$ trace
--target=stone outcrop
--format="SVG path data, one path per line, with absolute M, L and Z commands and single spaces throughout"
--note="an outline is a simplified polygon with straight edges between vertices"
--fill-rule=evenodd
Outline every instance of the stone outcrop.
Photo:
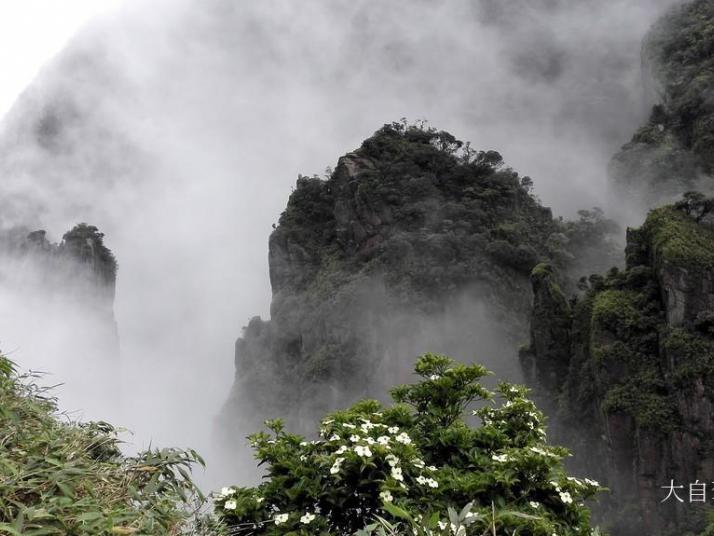
M 102 340 L 95 350 L 104 355 L 118 355 L 118 335 L 113 311 L 115 294 L 117 264 L 113 254 L 104 244 L 103 235 L 96 227 L 81 222 L 64 234 L 61 242 L 53 243 L 48 240 L 46 230 L 30 231 L 20 226 L 0 232 L 0 254 L 3 260 L 0 272 L 0 283 L 6 292 L 10 290 L 19 297 L 25 296 L 29 299 L 44 299 L 44 308 L 50 305 L 66 306 L 91 320 L 93 326 L 100 327 L 103 335 L 92 333 Z M 39 301 L 37 307 L 43 307 Z
M 696 505 L 674 501 L 661 502 L 672 479 L 687 492 L 691 483 L 711 480 L 714 455 L 714 333 L 711 322 L 714 317 L 714 229 L 671 205 L 651 211 L 642 228 L 628 230 L 627 265 L 625 271 L 612 270 L 605 276 L 590 276 L 585 293 L 569 305 L 555 290 L 558 286 L 553 272 L 542 266 L 533 271 L 534 305 L 530 347 L 521 354 L 531 380 L 542 387 L 541 394 L 559 401 L 552 431 L 575 451 L 575 466 L 600 479 L 613 490 L 604 506 L 613 534 L 676 534 L 703 527 L 704 520 Z
M 386 125 L 358 149 L 342 157 L 327 179 L 300 177 L 269 243 L 270 276 L 273 293 L 270 321 L 253 318 L 236 344 L 234 388 L 223 412 L 223 424 L 237 429 L 243 437 L 269 417 L 285 416 L 292 425 L 309 424 L 315 415 L 365 396 L 383 396 L 389 386 L 408 380 L 414 356 L 429 351 L 477 359 L 502 377 L 521 380 L 515 348 L 526 332 L 530 301 L 529 272 L 544 260 L 565 269 L 580 250 L 602 242 L 607 224 L 598 213 L 585 212 L 581 223 L 559 221 L 530 194 L 531 181 L 504 167 L 497 152 L 475 152 L 446 132 L 398 123 Z
M 533 304 L 530 320 L 530 332 L 531 346 L 520 353 L 527 378 L 548 390 L 556 390 L 562 377 L 563 369 L 567 369 L 570 358 L 570 331 L 572 320 L 571 307 L 556 280 L 552 267 L 547 264 L 540 264 L 531 273 L 531 282 L 533 290 Z M 537 364 L 532 358 L 533 354 L 539 356 Z
M 113 307 L 116 281 L 117 263 L 111 251 L 104 245 L 103 236 L 95 226 L 80 223 L 64 234 L 60 243 L 50 243 L 44 230 L 30 231 L 19 226 L 3 232 L 0 236 L 0 248 L 4 257 L 32 263 L 42 272 L 43 283 L 48 287 L 58 291 L 65 287 L 82 298 L 91 301 L 98 307 L 111 311 Z

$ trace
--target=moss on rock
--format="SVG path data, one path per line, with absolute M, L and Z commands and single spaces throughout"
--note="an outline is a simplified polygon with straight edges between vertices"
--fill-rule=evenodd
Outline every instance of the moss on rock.
M 695 220 L 680 210 L 676 209 L 672 206 L 666 206 L 651 211 L 642 229 L 648 236 L 653 254 L 664 262 L 673 264 L 686 268 L 709 270 L 714 270 L 714 230 L 707 226 L 698 224 Z

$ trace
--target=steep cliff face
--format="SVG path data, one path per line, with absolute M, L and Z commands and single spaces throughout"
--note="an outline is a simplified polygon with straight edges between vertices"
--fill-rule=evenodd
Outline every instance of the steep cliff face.
M 115 294 L 117 263 L 113 253 L 104 245 L 103 236 L 95 226 L 82 223 L 75 226 L 63 235 L 60 244 L 52 243 L 46 238 L 46 231 L 42 230 L 30 232 L 25 235 L 17 228 L 5 236 L 4 245 L 5 253 L 39 263 L 44 267 L 45 281 L 59 290 L 63 288 L 71 293 L 79 294 L 78 298 L 86 299 L 97 307 L 105 310 L 111 314 Z
M 613 159 L 610 168 L 611 175 L 620 191 L 628 192 L 632 199 L 640 199 L 649 207 L 663 200 L 669 201 L 688 190 L 713 191 L 712 175 L 714 164 L 714 5 L 710 0 L 697 0 L 678 7 L 661 19 L 650 32 L 643 45 L 643 57 L 646 76 L 656 102 L 649 119 Z
M 102 363 L 116 363 L 119 349 L 117 328 L 113 312 L 117 266 L 114 256 L 104 243 L 103 236 L 96 227 L 82 223 L 75 226 L 64 235 L 60 243 L 50 243 L 44 230 L 32 231 L 17 227 L 0 232 L 0 292 L 3 298 L 0 308 L 0 319 L 5 329 L 0 342 L 4 347 L 19 348 L 21 357 L 36 360 L 35 352 L 46 351 L 48 362 L 34 361 L 25 365 L 56 372 L 61 381 L 77 380 L 69 389 L 73 394 L 84 389 L 97 389 L 97 396 L 106 395 L 111 375 L 104 374 Z M 85 408 L 89 403 L 87 399 L 78 399 Z M 91 386 L 90 377 L 102 385 Z
M 0 246 L 5 264 L 21 263 L 25 265 L 33 265 L 32 270 L 38 274 L 36 284 L 46 286 L 46 290 L 62 291 L 75 296 L 111 313 L 115 294 L 117 263 L 113 253 L 104 245 L 103 236 L 95 226 L 80 223 L 64 234 L 60 243 L 52 243 L 47 239 L 45 230 L 31 231 L 18 227 L 5 231 L 0 236 Z M 6 278 L 11 274 L 5 273 Z
M 530 193 L 531 181 L 504 167 L 497 152 L 475 152 L 446 132 L 397 123 L 386 125 L 357 150 L 342 157 L 328 179 L 300 177 L 269 243 L 270 276 L 273 292 L 270 321 L 253 318 L 236 344 L 236 381 L 223 415 L 234 423 L 237 415 L 254 415 L 257 419 L 288 415 L 293 423 L 360 396 L 377 395 L 390 385 L 407 379 L 411 357 L 427 350 L 481 359 L 502 376 L 520 379 L 515 349 L 526 330 L 530 296 L 528 274 L 537 263 L 548 260 L 564 269 L 571 262 L 574 252 L 604 240 L 609 226 L 597 212 L 583 212 L 580 223 L 566 223 L 556 219 Z
M 640 534 L 644 527 L 649 534 L 673 534 L 702 527 L 703 520 L 695 505 L 661 501 L 672 478 L 688 492 L 689 483 L 708 479 L 714 467 L 714 332 L 711 327 L 714 316 L 714 229 L 688 212 L 686 203 L 652 210 L 642 228 L 628 230 L 627 265 L 625 271 L 612 270 L 605 276 L 591 276 L 584 295 L 569 303 L 559 297 L 553 273 L 542 267 L 533 272 L 534 302 L 530 349 L 523 356 L 527 371 L 559 405 L 554 428 L 578 453 L 575 463 L 599 477 L 613 489 L 607 507 L 614 534 Z

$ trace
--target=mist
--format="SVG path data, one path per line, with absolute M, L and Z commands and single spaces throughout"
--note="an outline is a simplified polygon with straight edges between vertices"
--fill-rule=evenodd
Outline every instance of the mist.
M 228 394 L 233 378 L 233 343 L 253 315 L 269 316 L 270 293 L 266 242 L 299 173 L 320 174 L 387 121 L 422 118 L 480 149 L 498 149 L 509 166 L 533 178 L 537 195 L 560 216 L 572 217 L 578 209 L 600 206 L 629 223 L 639 218 L 615 204 L 608 191 L 607 161 L 647 114 L 651 102 L 641 78 L 640 42 L 648 28 L 674 0 L 543 1 L 360 1 L 252 2 L 163 0 L 152 2 L 127 1 L 117 12 L 88 23 L 23 93 L 0 127 L 0 222 L 5 229 L 19 225 L 46 230 L 55 238 L 81 220 L 99 227 L 119 262 L 115 307 L 121 350 L 113 380 L 120 386 L 120 397 L 82 390 L 82 373 L 91 356 L 77 357 L 70 315 L 46 312 L 47 290 L 2 279 L 2 296 L 11 296 L 12 322 L 3 322 L 2 345 L 24 367 L 52 370 L 51 382 L 65 381 L 62 409 L 79 410 L 88 418 L 102 418 L 131 429 L 130 450 L 152 445 L 192 446 L 206 455 L 210 467 L 205 485 L 215 487 L 240 477 L 226 474 L 213 440 L 213 420 Z M 17 268 L 3 260 L 3 271 L 12 273 Z

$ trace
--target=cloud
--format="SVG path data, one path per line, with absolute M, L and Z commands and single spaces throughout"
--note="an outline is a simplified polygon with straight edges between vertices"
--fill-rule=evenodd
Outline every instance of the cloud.
M 298 173 L 320 173 L 387 121 L 423 118 L 482 149 L 498 149 L 513 168 L 534 178 L 537 194 L 560 214 L 607 203 L 606 162 L 647 113 L 640 80 L 640 40 L 651 23 L 672 0 L 545 1 L 315 1 L 264 0 L 259 2 L 165 0 L 158 2 L 127 2 L 117 13 L 86 26 L 39 76 L 5 118 L 0 139 L 0 220 L 5 227 L 23 223 L 59 234 L 78 221 L 89 221 L 103 230 L 120 263 L 116 305 L 122 348 L 125 425 L 138 431 L 137 444 L 153 440 L 210 449 L 209 426 L 232 382 L 232 343 L 249 317 L 269 311 L 267 238 L 284 205 Z M 31 364 L 30 347 L 18 346 L 23 363 Z

